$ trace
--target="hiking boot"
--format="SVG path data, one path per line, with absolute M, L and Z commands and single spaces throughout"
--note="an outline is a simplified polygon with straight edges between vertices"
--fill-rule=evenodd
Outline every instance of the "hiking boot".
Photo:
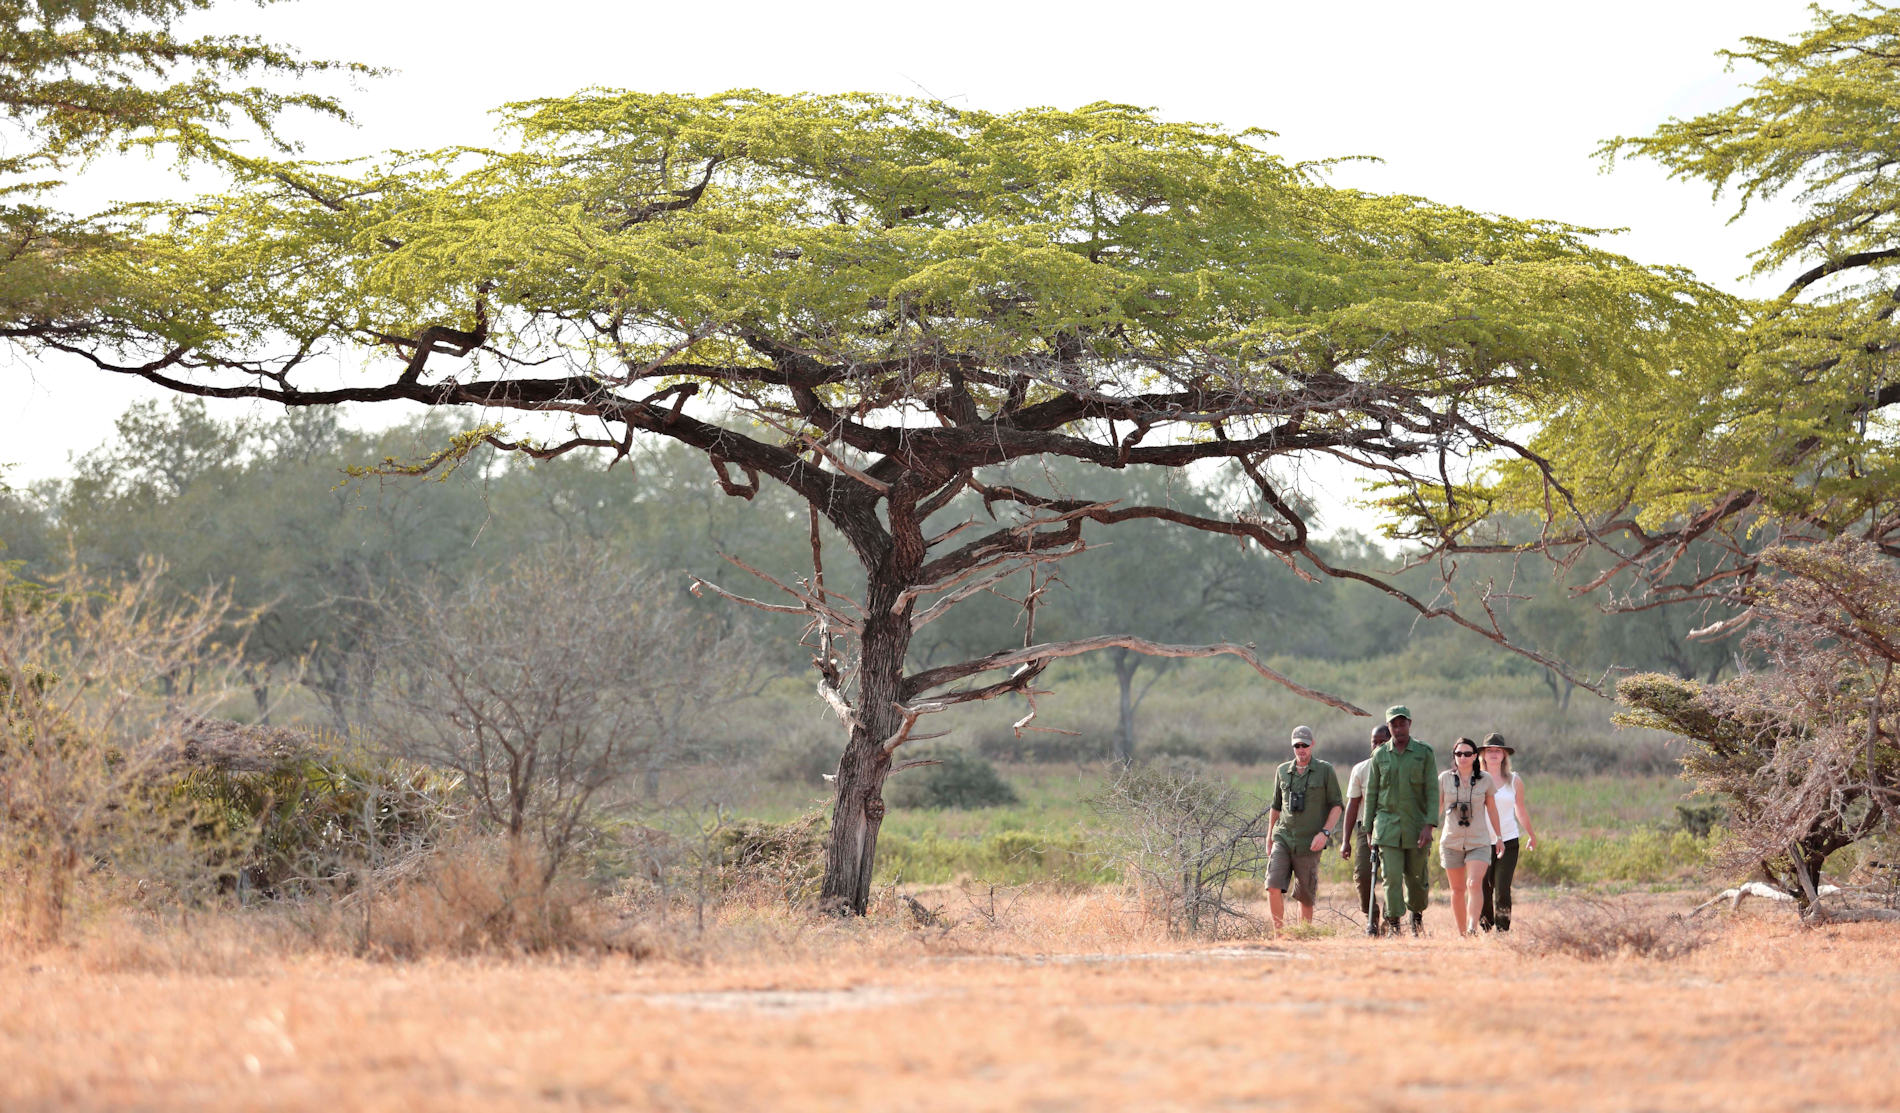
M 1400 937 L 1401 929 L 1401 921 L 1395 917 L 1387 917 L 1384 922 L 1384 934 L 1392 938 L 1396 938 Z
M 1511 922 L 1509 913 L 1500 913 L 1497 918 L 1496 923 L 1496 930 L 1500 932 L 1507 932 L 1511 930 Z
M 1411 933 L 1415 938 L 1423 935 L 1423 918 L 1421 912 L 1412 912 L 1410 918 Z M 1396 929 L 1396 921 L 1394 923 Z
M 1370 937 L 1379 937 L 1381 932 L 1378 918 L 1373 917 L 1368 920 L 1365 930 L 1365 934 Z

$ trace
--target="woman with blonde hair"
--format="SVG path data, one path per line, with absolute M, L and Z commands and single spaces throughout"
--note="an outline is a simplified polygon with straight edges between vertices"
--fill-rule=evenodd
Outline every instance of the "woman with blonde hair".
M 1477 935 L 1483 880 L 1495 852 L 1501 851 L 1496 834 L 1500 826 L 1495 794 L 1497 783 L 1480 767 L 1477 758 L 1478 744 L 1468 737 L 1458 737 L 1453 744 L 1453 767 L 1439 774 L 1439 787 L 1444 813 L 1440 827 L 1440 857 L 1451 889 L 1450 902 L 1459 935 Z
M 1484 739 L 1480 756 L 1483 769 L 1497 784 L 1495 796 L 1501 823 L 1498 833 L 1503 848 L 1482 883 L 1482 907 L 1478 922 L 1483 930 L 1510 931 L 1513 881 L 1521 850 L 1535 850 L 1535 837 L 1529 813 L 1528 798 L 1522 779 L 1512 768 L 1513 749 L 1501 734 L 1491 733 Z

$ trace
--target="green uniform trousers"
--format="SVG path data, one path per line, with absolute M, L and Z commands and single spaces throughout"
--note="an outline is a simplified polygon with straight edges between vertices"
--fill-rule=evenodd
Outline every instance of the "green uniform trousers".
M 1353 856 L 1353 875 L 1359 898 L 1359 909 L 1362 913 L 1366 912 L 1370 901 L 1373 877 L 1370 837 L 1362 831 L 1356 835 Z
M 1376 849 L 1381 855 L 1381 865 L 1384 875 L 1384 900 L 1386 917 L 1396 918 L 1402 905 L 1417 913 L 1425 912 L 1429 899 L 1429 872 L 1433 852 L 1431 848 L 1380 846 Z

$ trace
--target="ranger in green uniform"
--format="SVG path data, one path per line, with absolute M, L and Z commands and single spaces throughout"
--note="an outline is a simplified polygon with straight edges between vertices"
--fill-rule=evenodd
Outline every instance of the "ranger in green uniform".
M 1267 874 L 1270 912 L 1276 930 L 1283 926 L 1285 893 L 1291 879 L 1303 922 L 1311 924 L 1317 895 L 1318 864 L 1342 811 L 1343 799 L 1337 774 L 1330 763 L 1313 757 L 1314 734 L 1310 726 L 1300 725 L 1291 733 L 1294 760 L 1283 763 L 1277 768 L 1269 821 L 1273 835 Z
M 1430 847 L 1439 812 L 1438 772 L 1433 751 L 1428 745 L 1411 737 L 1409 709 L 1401 704 L 1386 709 L 1386 719 L 1392 738 L 1374 752 L 1368 774 L 1364 805 L 1371 814 L 1371 843 L 1380 856 L 1385 885 L 1386 930 L 1395 934 L 1400 924 L 1396 914 L 1402 902 L 1410 909 L 1413 935 L 1422 934 L 1422 916 L 1429 898 Z

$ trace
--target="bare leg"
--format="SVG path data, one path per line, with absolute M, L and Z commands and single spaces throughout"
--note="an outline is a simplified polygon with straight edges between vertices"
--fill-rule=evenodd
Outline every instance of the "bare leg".
M 1483 895 L 1482 890 L 1484 878 L 1490 863 L 1474 862 L 1466 865 L 1467 881 L 1466 889 L 1468 897 L 1468 921 L 1473 924 L 1477 923 L 1481 914 Z
M 1451 891 L 1450 902 L 1457 932 L 1461 936 L 1466 932 L 1469 912 L 1467 896 L 1467 873 L 1464 867 L 1446 869 L 1446 873 Z
M 1278 889 L 1268 889 L 1271 919 L 1275 930 L 1280 930 L 1283 926 L 1285 906 L 1285 895 L 1283 891 Z
M 1311 903 L 1302 903 L 1299 905 L 1302 922 L 1310 926 L 1313 921 L 1315 905 Z

